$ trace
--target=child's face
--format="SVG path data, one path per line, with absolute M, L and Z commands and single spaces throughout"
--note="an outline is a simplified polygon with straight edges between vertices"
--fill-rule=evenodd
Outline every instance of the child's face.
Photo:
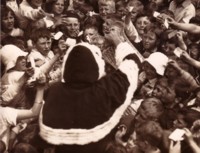
M 170 66 L 167 66 L 166 71 L 165 69 L 165 74 L 167 77 L 167 78 L 171 80 L 172 79 L 177 78 L 178 73 L 176 69 Z
M 78 36 L 80 29 L 80 23 L 77 18 L 69 17 L 66 19 L 67 25 L 66 23 L 67 32 L 68 36 L 74 38 L 76 38 Z
M 21 71 L 25 71 L 26 69 L 26 59 L 24 59 L 26 58 L 22 59 L 18 61 L 17 61 L 16 65 L 16 69 Z
M 143 65 L 143 70 L 144 70 L 146 74 L 146 78 L 149 80 L 153 79 L 157 77 L 157 74 L 155 68 L 147 62 L 144 62 Z
M 116 13 L 115 12 L 115 6 L 112 6 L 108 4 L 104 4 L 106 5 L 100 5 L 99 7 L 99 11 L 100 15 L 104 20 L 108 14 Z
M 168 103 L 168 104 L 172 102 L 174 102 L 175 98 L 175 94 L 174 90 L 170 89 L 172 90 L 168 89 L 167 85 L 168 86 L 169 85 L 164 82 L 162 83 L 156 84 L 156 85 L 153 91 L 152 95 L 157 98 L 158 98 L 164 103 Z
M 116 12 L 120 17 L 124 17 L 122 16 L 126 15 L 126 8 L 122 7 L 119 7 L 116 11 Z
M 51 46 L 51 41 L 52 43 L 51 39 L 45 38 L 39 38 L 35 45 L 35 47 L 42 55 L 47 56 L 50 50 Z
M 140 17 L 136 19 L 136 21 L 135 26 L 140 36 L 141 35 L 142 36 L 144 34 L 144 30 L 146 26 L 150 24 L 150 21 L 147 16 L 142 16 L 144 17 Z
M 59 15 L 63 13 L 64 7 L 64 0 L 57 0 L 54 4 L 52 10 L 53 13 L 57 15 Z
M 35 8 L 41 7 L 42 6 L 43 0 L 31 0 L 31 5 Z
M 130 136 L 127 142 L 126 147 L 126 148 L 128 152 L 132 150 L 132 148 L 134 148 L 136 146 L 135 142 L 136 138 L 136 134 L 134 131 Z
M 88 41 L 90 41 L 88 42 L 92 41 L 94 36 L 97 35 L 97 30 L 93 28 L 89 28 L 85 29 L 84 33 L 83 36 L 84 34 L 84 39 Z M 89 39 L 90 40 L 88 40 L 88 39 Z
M 157 39 L 156 34 L 152 32 L 148 32 L 144 34 L 143 33 L 143 37 L 142 41 L 144 49 L 148 50 L 153 49 L 156 47 L 156 43 Z
M 2 20 L 2 25 L 4 29 L 11 30 L 14 28 L 14 24 L 15 20 L 14 17 L 11 12 L 8 12 L 8 15 L 3 17 Z
M 198 60 L 199 56 L 199 51 L 197 47 L 193 46 L 190 48 L 189 47 L 189 52 L 191 57 L 197 60 Z
M 176 45 L 172 43 L 167 42 L 163 45 L 163 49 L 164 53 L 168 56 L 170 56 L 174 55 L 174 51 L 176 47 Z

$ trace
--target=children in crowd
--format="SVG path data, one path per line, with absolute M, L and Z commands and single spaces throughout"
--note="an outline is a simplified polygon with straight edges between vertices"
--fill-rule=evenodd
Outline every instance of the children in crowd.
M 199 46 L 200 42 L 199 5 L 198 0 L 174 0 L 170 1 L 164 0 L 45 0 L 1 0 L 1 30 L 0 43 L 1 71 L 1 94 L 0 107 L 1 111 L 0 128 L 0 152 L 5 153 L 21 153 L 25 152 L 42 153 L 70 152 L 77 153 L 87 152 L 114 153 L 154 153 L 158 152 L 167 153 L 199 153 L 200 136 L 199 135 L 200 89 L 199 85 L 200 79 L 199 75 L 200 69 Z M 49 81 L 46 87 L 45 100 L 46 101 L 39 120 L 26 120 L 16 125 L 16 119 L 29 118 L 38 115 L 41 107 L 37 102 L 43 99 L 43 88 L 38 87 L 38 77 L 44 73 Z M 170 142 L 169 135 L 176 127 L 185 130 L 184 141 Z M 26 141 L 27 137 L 35 141 Z M 120 63 L 130 63 L 125 65 Z M 137 65 L 137 73 L 135 68 Z M 37 93 L 35 98 L 36 89 Z

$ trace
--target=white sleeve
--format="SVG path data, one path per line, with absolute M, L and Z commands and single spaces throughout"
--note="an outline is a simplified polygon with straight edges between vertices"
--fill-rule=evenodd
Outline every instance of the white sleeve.
M 115 53 L 116 65 L 119 66 L 120 64 L 126 56 L 130 54 L 135 54 L 133 53 L 137 54 L 137 50 L 134 50 L 132 46 L 126 42 L 123 42 L 119 44 L 118 45 L 115 51 Z
M 18 110 L 13 108 L 7 107 L 6 107 L 2 109 L 3 116 L 6 122 L 10 125 L 16 125 L 17 119 Z

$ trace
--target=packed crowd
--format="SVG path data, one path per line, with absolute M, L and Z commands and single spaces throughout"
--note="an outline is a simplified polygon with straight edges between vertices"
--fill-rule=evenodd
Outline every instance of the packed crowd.
M 1 0 L 1 47 L 0 51 L 1 61 L 1 84 L 0 117 L 0 153 L 63 153 L 56 147 L 64 143 L 57 143 L 50 137 L 51 133 L 45 133 L 47 128 L 43 123 L 53 126 L 52 121 L 64 126 L 64 118 L 70 119 L 70 115 L 57 118 L 53 109 L 58 109 L 60 114 L 75 111 L 76 119 L 93 124 L 81 115 L 91 112 L 97 116 L 96 120 L 100 120 L 101 116 L 96 113 L 102 114 L 102 108 L 96 109 L 104 98 L 96 99 L 91 95 L 94 110 L 86 108 L 89 103 L 80 105 L 84 112 L 79 112 L 75 109 L 70 109 L 70 105 L 66 105 L 66 110 L 58 107 L 60 101 L 68 101 L 79 98 L 68 95 L 69 99 L 55 94 L 54 100 L 51 88 L 60 89 L 59 93 L 66 95 L 65 87 L 55 87 L 56 82 L 62 82 L 70 93 L 75 93 L 72 89 L 81 89 L 86 88 L 96 81 L 104 80 L 107 91 L 112 93 L 110 97 L 117 103 L 109 104 L 108 111 L 105 99 L 105 117 L 107 112 L 118 108 L 118 102 L 126 99 L 124 95 L 125 86 L 134 86 L 133 94 L 129 95 L 130 103 L 120 108 L 122 113 L 115 126 L 104 136 L 100 136 L 98 140 L 105 139 L 104 143 L 100 143 L 95 152 L 100 148 L 106 153 L 200 153 L 200 1 L 196 0 L 15 0 Z M 128 55 L 126 61 L 134 60 L 139 71 L 134 70 L 134 77 L 136 81 L 129 83 L 119 80 L 124 77 L 119 71 L 131 71 L 132 69 L 122 70 L 125 65 L 120 65 L 125 59 L 124 54 Z M 96 68 L 89 55 L 81 53 L 79 44 L 95 50 L 92 54 L 101 66 L 98 74 L 89 70 Z M 39 122 L 41 107 L 48 102 L 44 109 L 44 121 Z M 113 83 L 114 88 L 122 88 L 119 91 L 108 86 L 109 82 Z M 84 140 L 79 144 L 84 146 L 90 141 Z M 106 76 L 110 76 L 108 83 L 102 78 Z M 73 47 L 80 55 L 72 54 Z M 76 127 L 76 123 L 69 123 L 72 128 Z M 101 53 L 103 61 L 97 60 Z M 45 113 L 49 115 L 51 119 L 45 118 Z M 105 74 L 102 71 L 101 67 L 105 67 Z M 67 145 L 76 145 L 80 143 L 71 143 Z M 82 149 L 82 153 L 91 153 Z M 120 82 L 124 86 L 116 86 Z M 92 79 L 96 74 L 98 79 Z M 134 57 L 130 55 L 130 53 L 134 53 Z M 116 76 L 116 80 L 110 79 Z M 90 60 L 81 59 L 86 57 Z M 101 52 L 96 51 L 97 47 Z M 48 108 L 52 104 L 53 108 Z M 96 89 L 97 94 L 100 91 Z M 95 116 L 91 116 L 92 120 Z

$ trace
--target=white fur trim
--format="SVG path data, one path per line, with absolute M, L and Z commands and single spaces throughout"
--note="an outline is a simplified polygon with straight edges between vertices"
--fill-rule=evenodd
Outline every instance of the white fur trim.
M 51 144 L 58 145 L 64 144 L 73 145 L 71 144 L 83 145 L 88 144 L 93 142 L 97 142 L 102 139 L 111 132 L 112 129 L 118 124 L 121 117 L 128 106 L 131 102 L 132 97 L 137 87 L 138 75 L 138 68 L 134 61 L 129 60 L 123 61 L 119 68 L 122 72 L 126 74 L 130 85 L 128 88 L 126 95 L 126 98 L 123 104 L 117 108 L 110 119 L 102 124 L 95 127 L 91 129 L 67 129 L 69 130 L 63 129 L 54 129 L 43 124 L 42 120 L 43 122 L 42 110 L 39 117 L 40 131 L 40 136 L 49 143 Z
M 129 44 L 127 43 L 129 42 L 123 42 L 119 44 L 118 45 L 115 52 L 116 64 L 118 67 L 120 64 L 124 59 L 127 55 L 132 54 L 136 54 L 137 56 L 137 50 L 136 50 Z
M 69 54 L 72 50 L 74 47 L 79 46 L 83 46 L 89 49 L 93 55 L 95 59 L 95 60 L 97 63 L 99 70 L 98 68 L 99 74 L 99 75 L 98 79 L 102 78 L 106 73 L 105 72 L 105 63 L 103 59 L 102 58 L 102 54 L 100 50 L 101 49 L 97 47 L 97 46 L 89 44 L 90 43 L 81 42 L 83 43 L 80 43 L 74 46 L 71 46 L 67 51 L 65 55 L 63 60 L 62 71 L 62 82 L 65 82 L 63 78 L 64 72 L 64 70 L 65 64 L 68 58 Z

